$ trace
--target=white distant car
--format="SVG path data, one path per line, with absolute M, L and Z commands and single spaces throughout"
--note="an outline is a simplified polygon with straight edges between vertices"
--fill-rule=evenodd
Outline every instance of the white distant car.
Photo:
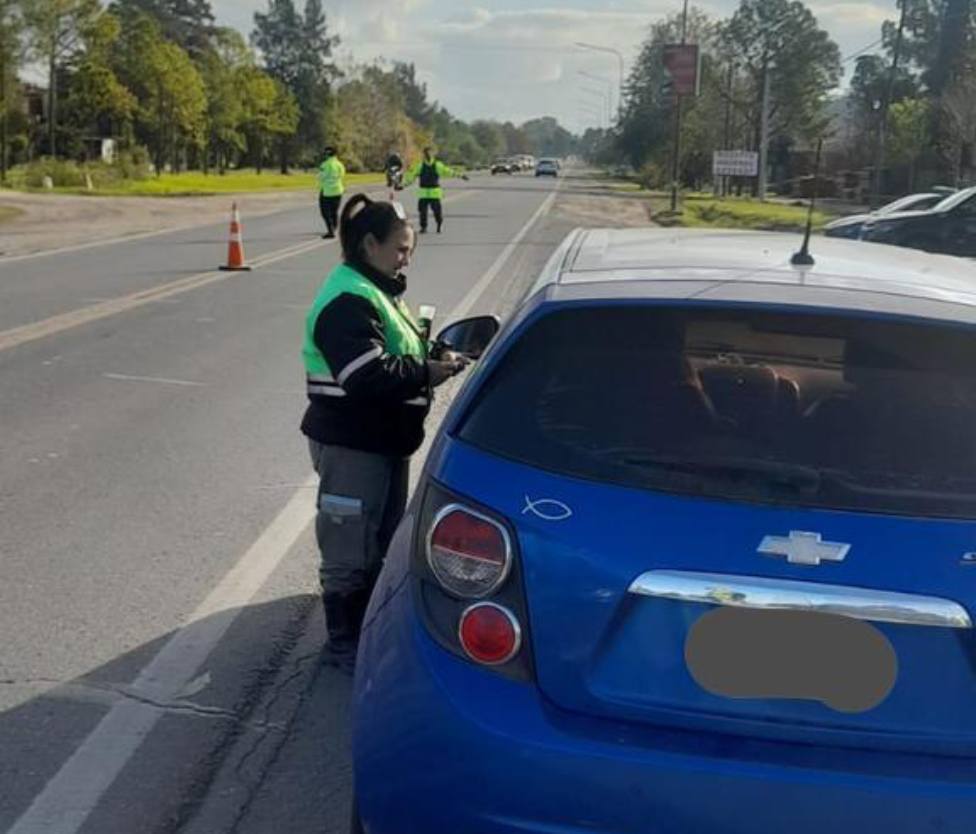
M 559 163 L 556 159 L 543 158 L 538 161 L 535 168 L 535 177 L 546 176 L 558 177 L 559 173 Z

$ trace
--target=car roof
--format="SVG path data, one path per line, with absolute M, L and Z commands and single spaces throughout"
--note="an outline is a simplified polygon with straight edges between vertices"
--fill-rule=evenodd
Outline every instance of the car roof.
M 801 244 L 801 234 L 719 230 L 636 228 L 628 229 L 579 229 L 570 234 L 552 257 L 532 290 L 544 290 L 548 301 L 635 299 L 687 300 L 825 308 L 940 319 L 976 324 L 976 261 L 885 245 L 818 236 L 812 239 L 810 249 L 816 263 L 809 267 L 794 267 L 789 261 Z

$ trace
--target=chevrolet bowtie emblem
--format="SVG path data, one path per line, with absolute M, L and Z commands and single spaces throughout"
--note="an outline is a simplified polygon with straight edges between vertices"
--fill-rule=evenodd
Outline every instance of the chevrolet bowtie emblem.
M 820 533 L 791 531 L 788 537 L 774 536 L 765 536 L 757 551 L 764 555 L 785 557 L 790 564 L 810 566 L 817 566 L 826 561 L 840 562 L 844 560 L 850 549 L 850 544 L 823 541 Z

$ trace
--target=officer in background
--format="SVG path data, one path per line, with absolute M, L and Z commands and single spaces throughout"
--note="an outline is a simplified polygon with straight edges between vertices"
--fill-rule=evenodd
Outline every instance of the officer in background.
M 307 315 L 303 353 L 309 403 L 301 427 L 309 442 L 312 464 L 320 479 L 315 530 L 321 556 L 320 575 L 329 641 L 323 661 L 348 671 L 353 667 L 363 617 L 387 547 L 407 505 L 409 458 L 421 445 L 433 390 L 465 367 L 467 359 L 447 351 L 432 359 L 422 330 L 402 300 L 407 281 L 402 271 L 408 266 L 415 244 L 414 233 L 400 205 L 357 194 L 348 201 L 342 213 L 340 232 L 343 260 L 326 278 Z
M 326 225 L 327 231 L 323 238 L 330 239 L 335 237 L 339 222 L 339 208 L 345 188 L 345 181 L 346 170 L 344 165 L 338 158 L 334 147 L 330 146 L 325 149 L 325 158 L 320 167 L 319 176 L 320 195 L 319 199 L 320 211 Z
M 424 151 L 423 159 L 416 163 L 407 174 L 404 183 L 405 187 L 419 179 L 418 198 L 418 210 L 420 221 L 420 233 L 426 233 L 428 222 L 428 209 L 433 211 L 438 234 L 442 231 L 443 221 L 443 213 L 442 202 L 444 194 L 441 182 L 442 178 L 457 177 L 467 180 L 467 175 L 446 165 L 436 158 L 432 148 L 428 147 Z

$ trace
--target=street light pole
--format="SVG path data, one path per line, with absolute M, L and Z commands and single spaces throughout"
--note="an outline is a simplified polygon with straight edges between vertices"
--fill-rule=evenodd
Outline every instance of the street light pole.
M 612 122 L 612 81 L 608 78 L 581 70 L 579 70 L 578 74 L 589 79 L 598 81 L 606 85 L 606 90 L 602 93 L 605 97 L 606 103 L 606 116 L 608 128 Z
M 622 111 L 622 92 L 624 84 L 624 59 L 622 53 L 615 48 L 581 42 L 575 42 L 576 47 L 612 54 L 616 56 L 618 63 L 618 83 L 617 112 L 618 120 Z
M 601 126 L 606 125 L 609 129 L 609 103 L 607 93 L 601 90 L 580 86 L 579 91 L 599 98 L 600 104 Z

